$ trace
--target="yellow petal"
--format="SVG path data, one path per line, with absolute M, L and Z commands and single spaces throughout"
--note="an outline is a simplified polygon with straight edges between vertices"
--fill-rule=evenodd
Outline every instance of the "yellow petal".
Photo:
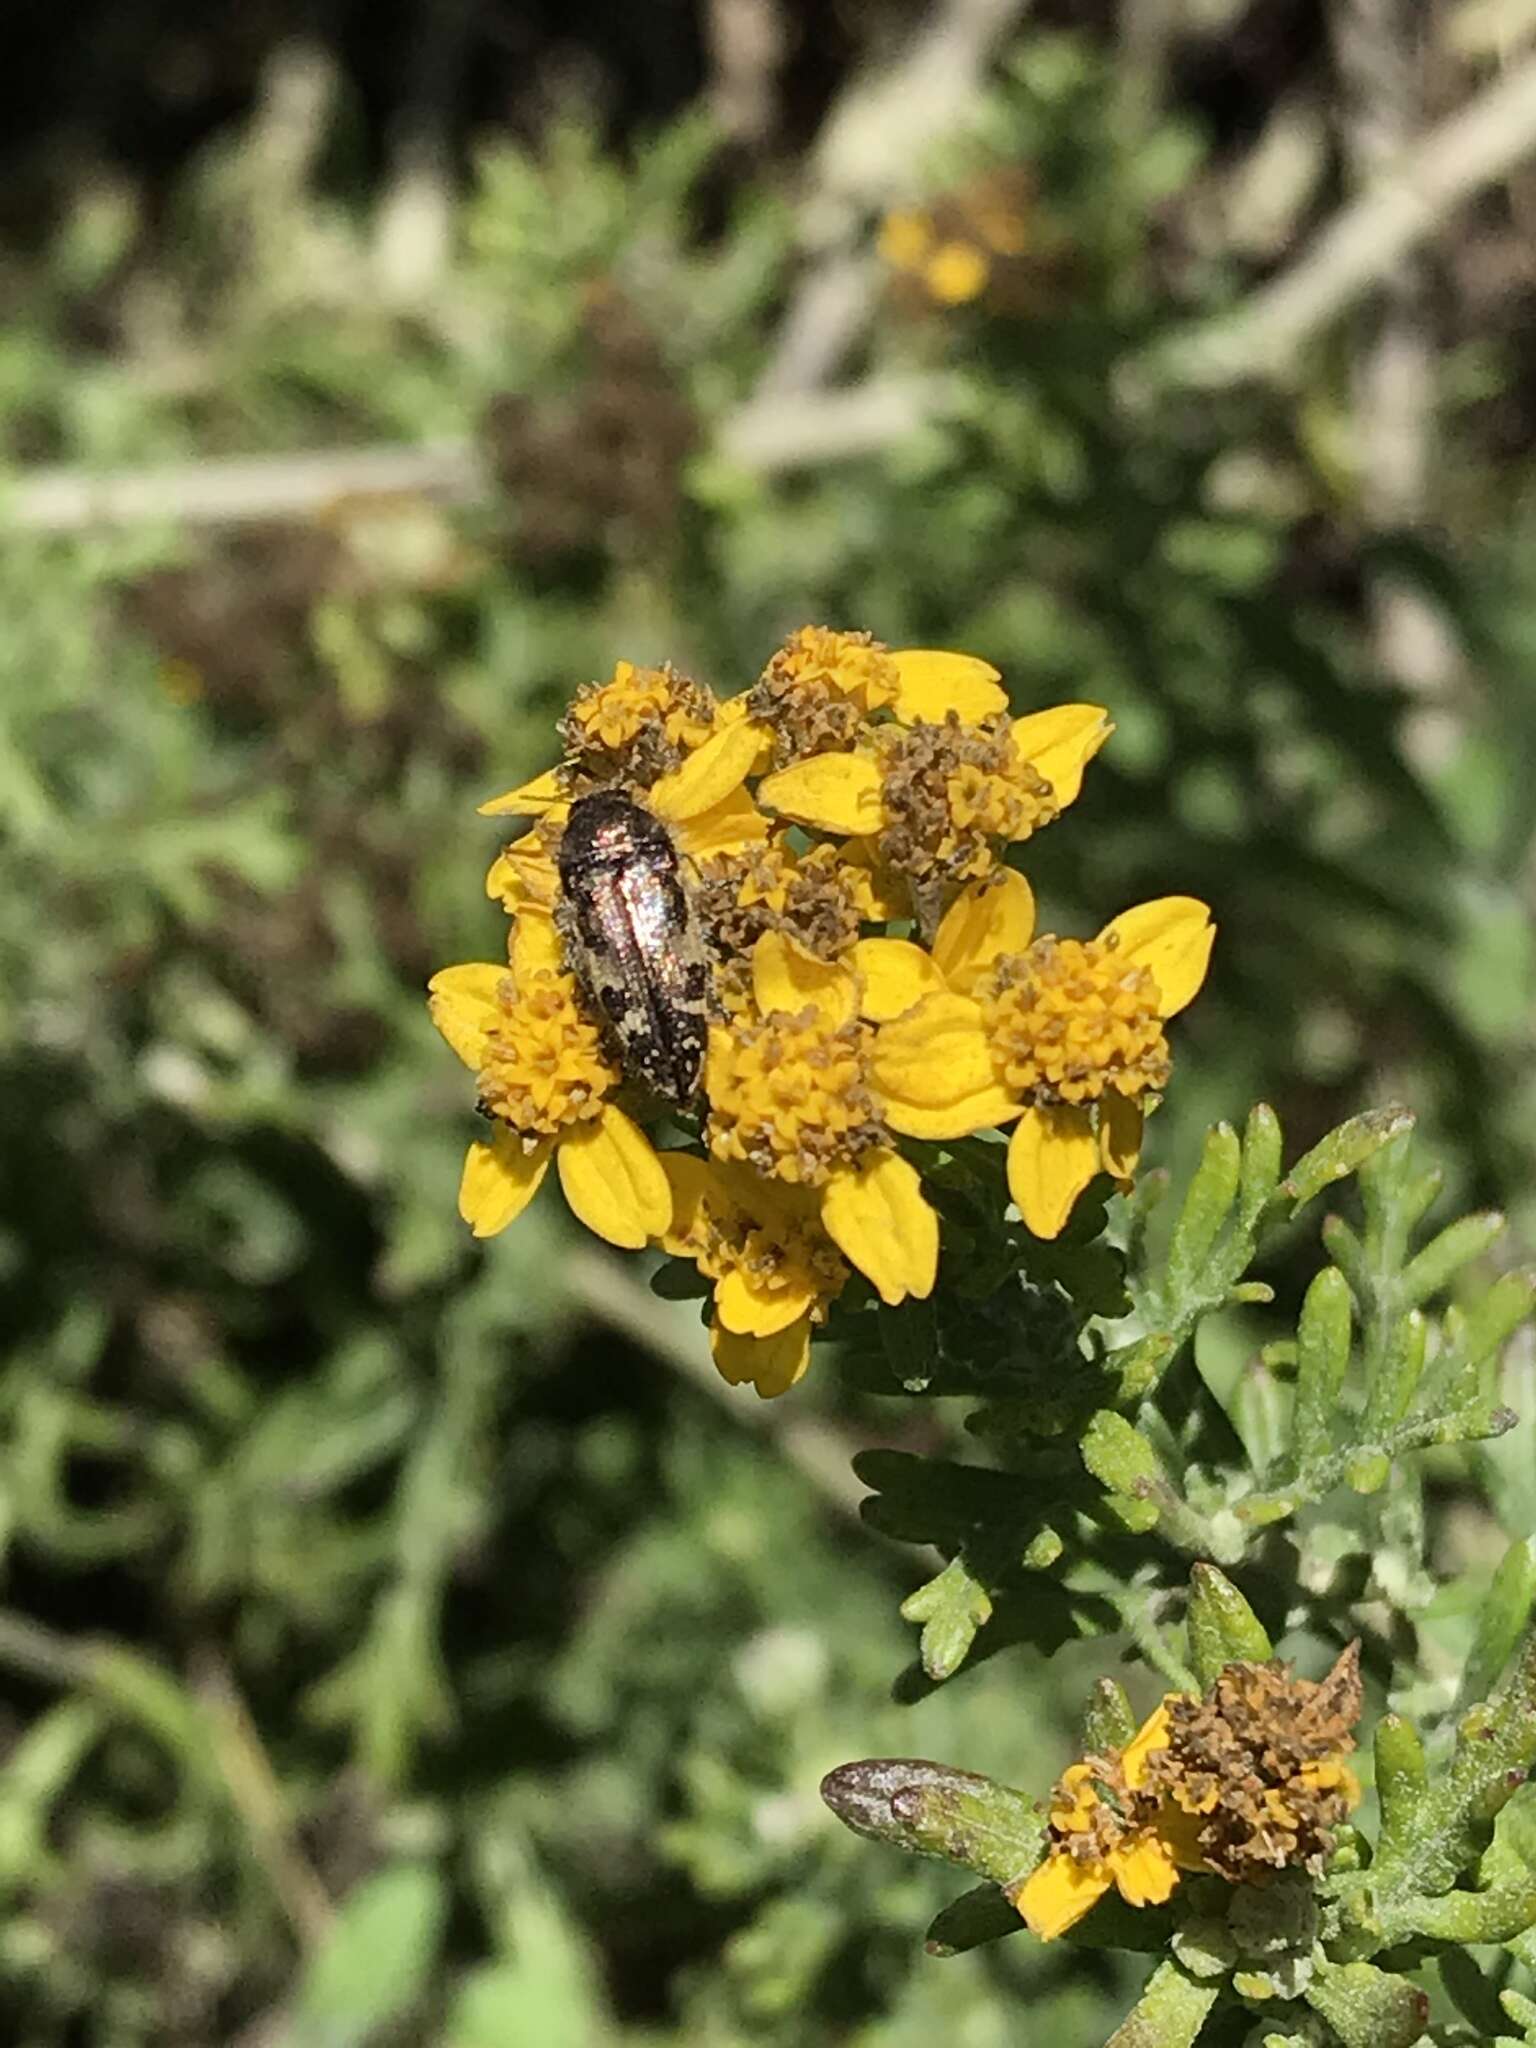
M 1007 1169 L 1009 1189 L 1028 1229 L 1039 1239 L 1055 1239 L 1065 1226 L 1077 1199 L 1099 1170 L 1099 1150 L 1088 1110 L 1073 1106 L 1028 1109 L 1023 1113 L 1010 1138 Z
M 861 835 L 878 831 L 883 821 L 882 778 L 877 764 L 866 755 L 827 753 L 806 759 L 767 777 L 758 788 L 759 801 L 770 809 L 803 824 L 841 835 Z
M 490 1142 L 475 1142 L 468 1148 L 459 1191 L 459 1213 L 479 1239 L 491 1236 L 505 1228 L 520 1214 L 536 1194 L 548 1168 L 554 1141 L 544 1138 L 530 1151 L 524 1151 L 519 1139 L 511 1131 L 499 1130 Z
M 765 1337 L 775 1336 L 806 1315 L 819 1299 L 819 1290 L 807 1279 L 790 1275 L 771 1288 L 756 1285 L 746 1272 L 738 1267 L 722 1277 L 715 1288 L 715 1313 L 722 1328 L 731 1334 Z
M 509 974 L 506 966 L 489 963 L 466 963 L 439 970 L 428 983 L 430 1019 L 462 1061 L 473 1070 L 484 1064 L 485 1034 L 501 1015 L 496 993 Z
M 1076 1924 L 1111 1887 L 1112 1880 L 1106 1866 L 1079 1862 L 1064 1850 L 1054 1850 L 1022 1884 L 1007 1894 L 1031 1931 L 1042 1941 L 1057 1938 Z
M 695 860 L 703 860 L 716 855 L 736 853 L 764 843 L 768 837 L 769 822 L 745 788 L 737 788 L 709 809 L 679 822 L 675 835 L 678 845 Z
M 893 1128 L 907 1135 L 942 1138 L 963 1136 L 1006 1119 L 1017 1112 L 1018 1101 L 996 1082 L 979 1005 L 969 998 L 946 993 L 928 997 L 900 1018 L 878 1029 L 871 1057 L 871 1073 Z
M 858 1007 L 857 982 L 847 967 L 817 960 L 780 932 L 767 932 L 757 939 L 752 952 L 753 989 L 758 1008 L 766 1014 L 777 1010 L 796 1015 L 811 1006 L 834 1028 L 856 1016 Z
M 1016 719 L 1012 726 L 1013 739 L 1018 750 L 1052 786 L 1056 804 L 1063 809 L 1078 797 L 1085 766 L 1115 730 L 1107 712 L 1100 707 L 1086 704 L 1066 704 Z
M 1169 896 L 1136 906 L 1111 921 L 1099 935 L 1100 940 L 1117 939 L 1122 959 L 1149 969 L 1160 992 L 1159 1013 L 1164 1019 L 1174 1016 L 1194 998 L 1205 978 L 1215 934 L 1208 906 L 1193 897 Z
M 739 788 L 756 763 L 762 736 L 759 727 L 753 721 L 744 720 L 720 727 L 673 772 L 658 779 L 647 794 L 648 807 L 659 817 L 673 824 L 695 818 L 723 803 Z
M 1171 1694 L 1166 1696 L 1121 1751 L 1120 1762 L 1127 1786 L 1133 1790 L 1140 1789 L 1145 1779 L 1149 1758 L 1156 1752 L 1168 1747 L 1171 1737 L 1170 1702 L 1180 1696 Z
M 676 1256 L 692 1257 L 695 1251 L 694 1234 L 702 1225 L 704 1208 L 719 1199 L 717 1178 L 710 1162 L 688 1153 L 673 1150 L 658 1155 L 671 1194 L 671 1212 L 667 1229 L 660 1233 L 663 1249 Z
M 665 1171 L 648 1138 L 631 1119 L 609 1102 L 597 1120 L 566 1129 L 558 1143 L 557 1160 L 562 1189 L 573 1212 L 591 1231 L 615 1245 L 635 1250 L 668 1231 L 672 1218 L 672 1195 Z
M 896 1305 L 909 1296 L 925 1299 L 932 1291 L 936 1275 L 939 1241 L 939 1218 L 924 1196 L 918 1171 L 895 1151 L 872 1154 L 858 1168 L 838 1169 L 822 1191 L 821 1218 L 827 1233 L 853 1265 L 872 1281 L 886 1305 Z
M 978 657 L 936 650 L 893 650 L 889 658 L 897 667 L 900 682 L 893 708 L 898 718 L 908 723 L 920 720 L 941 724 L 951 709 L 965 722 L 975 722 L 1007 709 L 1008 695 L 999 682 L 999 670 Z
M 809 1365 L 811 1328 L 808 1316 L 775 1336 L 762 1338 L 733 1333 L 715 1325 L 711 1331 L 711 1346 L 715 1364 L 722 1377 L 733 1386 L 752 1382 L 761 1398 L 775 1398 L 797 1383 Z
M 1153 1833 L 1138 1839 L 1133 1846 L 1113 1850 L 1108 1860 L 1121 1895 L 1132 1907 L 1163 1904 L 1170 1898 L 1179 1881 L 1179 1874 L 1168 1844 Z
M 1128 1180 L 1134 1173 L 1139 1159 L 1145 1119 L 1144 1110 L 1139 1102 L 1111 1090 L 1100 1100 L 1098 1137 L 1103 1170 L 1120 1180 Z
M 486 878 L 486 892 L 512 915 L 529 903 L 548 908 L 552 906 L 558 894 L 558 868 L 540 832 L 536 830 L 507 845 L 491 865 Z
M 541 970 L 564 971 L 563 943 L 552 916 L 527 907 L 516 918 L 511 935 L 510 954 L 515 978 L 528 976 Z
M 478 806 L 479 815 L 492 816 L 510 814 L 541 815 L 552 806 L 566 801 L 566 792 L 561 782 L 558 770 L 549 770 L 527 782 Z
M 1002 956 L 1025 951 L 1033 936 L 1036 909 L 1033 893 L 1025 877 L 1011 870 L 999 870 L 995 878 L 970 884 L 962 890 L 942 919 L 933 944 L 933 957 L 949 986 L 963 994 Z
M 861 1014 L 877 1022 L 886 1022 L 902 1015 L 925 996 L 943 991 L 945 979 L 933 959 L 919 946 L 907 940 L 872 938 L 856 942 L 851 959 L 862 988 Z

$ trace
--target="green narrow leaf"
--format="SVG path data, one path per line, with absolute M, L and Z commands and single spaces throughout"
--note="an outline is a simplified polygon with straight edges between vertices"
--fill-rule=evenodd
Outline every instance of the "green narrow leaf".
M 1170 1241 L 1167 1263 L 1167 1287 L 1176 1300 L 1196 1289 L 1205 1263 L 1230 1214 L 1240 1184 L 1241 1150 L 1236 1133 L 1229 1124 L 1219 1123 L 1208 1132 L 1200 1165 L 1193 1177 Z
M 1387 1714 L 1377 1724 L 1374 1739 L 1375 1775 L 1382 1820 L 1375 1859 L 1379 1867 L 1401 1861 L 1412 1843 L 1428 1790 L 1428 1775 L 1423 1743 L 1414 1724 L 1401 1715 Z
M 1084 1714 L 1082 1728 L 1082 1750 L 1084 1754 L 1104 1754 L 1124 1747 L 1136 1732 L 1137 1722 L 1127 1694 L 1118 1682 L 1108 1677 L 1101 1677 L 1094 1683 Z
M 1445 1228 L 1409 1262 L 1401 1277 L 1405 1300 L 1418 1305 L 1441 1291 L 1459 1270 L 1485 1254 L 1503 1233 L 1505 1220 L 1501 1212 L 1491 1211 L 1465 1216 Z
M 1305 1296 L 1298 1326 L 1296 1400 L 1292 1429 L 1297 1468 L 1303 1471 L 1330 1451 L 1332 1440 L 1332 1423 L 1349 1364 L 1352 1334 L 1352 1302 L 1349 1284 L 1337 1267 L 1325 1268 L 1315 1276 Z
M 1385 1146 L 1414 1127 L 1414 1117 L 1407 1109 L 1395 1106 L 1366 1112 L 1349 1120 L 1326 1137 L 1293 1166 L 1281 1186 L 1290 1198 L 1293 1216 L 1326 1187 L 1355 1172 Z
M 1410 1408 L 1423 1373 L 1426 1356 L 1428 1324 L 1421 1310 L 1415 1309 L 1396 1320 L 1385 1353 L 1367 1391 L 1362 1427 L 1365 1436 L 1380 1437 L 1402 1420 Z
M 1155 1971 L 1130 2014 L 1105 2043 L 1105 2048 L 1192 2048 L 1217 1998 L 1217 1985 L 1197 1982 L 1172 1961 L 1163 1961 Z
M 1498 1681 L 1530 1622 L 1536 1599 L 1536 1535 L 1513 1541 L 1496 1571 L 1488 1593 L 1481 1606 L 1477 1632 L 1463 1675 L 1462 1698 L 1469 1702 L 1485 1698 Z
M 1153 1445 L 1130 1422 L 1112 1410 L 1098 1410 L 1091 1419 L 1081 1439 L 1081 1457 L 1090 1474 L 1111 1493 L 1134 1495 L 1158 1483 L 1163 1476 Z
M 1361 1961 L 1338 1966 L 1321 1959 L 1302 1996 L 1336 2033 L 1343 2048 L 1409 2048 L 1421 2038 L 1430 2016 L 1428 1995 L 1403 1979 Z
M 940 1911 L 929 1926 L 925 1940 L 926 1952 L 936 1957 L 952 1957 L 1022 1931 L 1025 1923 L 1002 1890 L 995 1884 L 988 1881 L 964 1893 Z
M 1238 1198 L 1239 1221 L 1246 1231 L 1253 1228 L 1273 1195 L 1278 1184 L 1282 1161 L 1283 1138 L 1279 1118 L 1268 1104 L 1259 1103 L 1250 1112 L 1243 1135 Z
M 1270 1639 L 1246 1599 L 1225 1575 L 1213 1566 L 1199 1562 L 1192 1567 L 1190 1596 L 1186 1618 L 1191 1663 L 1203 1690 L 1210 1687 L 1226 1664 L 1239 1661 L 1265 1662 L 1274 1655 Z
M 878 1758 L 847 1764 L 829 1772 L 820 1785 L 822 1799 L 850 1830 L 910 1852 L 955 1862 L 998 1885 L 1015 1885 L 1036 1865 L 1045 1836 L 1044 1818 L 1036 1802 L 1023 1793 L 984 1776 L 920 1759 Z

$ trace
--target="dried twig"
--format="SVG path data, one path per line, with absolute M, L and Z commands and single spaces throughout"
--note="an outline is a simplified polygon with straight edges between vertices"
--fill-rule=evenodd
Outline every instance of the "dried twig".
M 1172 336 L 1126 366 L 1121 379 L 1121 396 L 1135 406 L 1172 392 L 1221 390 L 1252 379 L 1285 380 L 1308 342 L 1390 276 L 1410 253 L 1422 247 L 1472 194 L 1505 176 L 1536 149 L 1536 57 L 1528 57 L 1425 136 L 1406 163 L 1342 209 L 1292 267 L 1230 314 Z

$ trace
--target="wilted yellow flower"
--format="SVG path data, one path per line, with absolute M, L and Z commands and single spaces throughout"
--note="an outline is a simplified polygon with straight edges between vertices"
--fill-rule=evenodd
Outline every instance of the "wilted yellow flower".
M 1113 729 L 1106 713 L 1095 705 L 1066 705 L 1013 720 L 995 712 L 968 719 L 952 708 L 936 720 L 876 730 L 857 750 L 802 759 L 766 777 L 757 790 L 762 805 L 802 825 L 834 835 L 873 840 L 880 862 L 909 878 L 920 897 L 993 871 L 1005 844 L 1025 839 L 1076 799 L 1086 765 Z
M 1029 1927 L 1042 1941 L 1057 1938 L 1082 1917 L 1112 1887 L 1133 1907 L 1162 1904 L 1171 1896 L 1183 1871 L 1205 1869 L 1189 1817 L 1170 1800 L 1144 1798 L 1149 1759 L 1169 1741 L 1169 1702 L 1165 1699 L 1124 1749 L 1106 1758 L 1090 1757 L 1070 1766 L 1058 1783 L 1049 1808 L 1051 1846 L 1043 1862 L 1008 1895 Z
M 752 1383 L 764 1399 L 784 1392 L 801 1378 L 809 1362 L 811 1332 L 848 1279 L 849 1268 L 821 1225 L 816 1192 L 763 1178 L 748 1168 L 671 1151 L 660 1156 L 673 1194 L 672 1220 L 661 1242 L 669 1254 L 690 1259 L 715 1283 L 711 1344 L 716 1367 L 730 1384 Z
M 937 650 L 888 648 L 868 634 L 807 626 L 792 634 L 770 660 L 757 683 L 741 701 L 744 715 L 771 740 L 773 763 L 780 768 L 795 761 L 847 750 L 874 728 L 877 713 L 899 723 L 940 722 L 949 714 L 972 721 L 1006 711 L 1007 699 L 995 667 L 977 657 Z
M 918 1171 L 894 1149 L 868 1069 L 872 1030 L 860 1019 L 856 977 L 846 968 L 813 959 L 781 934 L 769 932 L 757 941 L 751 955 L 752 1001 L 726 1023 L 712 1027 L 705 1069 L 706 1140 L 716 1160 L 744 1162 L 766 1178 L 817 1191 L 818 1218 L 825 1233 L 889 1304 L 930 1294 L 936 1274 L 939 1220 L 921 1192 Z
M 549 920 L 535 915 L 517 921 L 510 966 L 476 962 L 445 968 L 429 984 L 432 1021 L 478 1079 L 481 1106 L 496 1126 L 493 1137 L 470 1144 L 461 1181 L 458 1207 L 477 1237 L 492 1236 L 514 1221 L 536 1194 L 553 1157 L 567 1201 L 582 1223 L 612 1244 L 638 1249 L 665 1230 L 671 1215 L 670 1186 L 647 1136 L 611 1099 L 623 1079 L 604 1051 L 601 1034 L 581 1007 L 574 978 L 564 970 L 558 936 Z
M 856 956 L 880 1015 L 891 1019 L 878 1034 L 872 1065 L 892 1129 L 910 1136 L 944 1140 L 1009 1122 L 1008 1187 L 1030 1231 L 1045 1239 L 1060 1234 L 1080 1193 L 1101 1169 L 1121 1179 L 1135 1171 L 1147 1097 L 1167 1080 L 1168 1052 L 1161 1026 L 1191 1002 L 1204 980 L 1214 935 L 1207 906 L 1192 897 L 1169 897 L 1141 905 L 1114 918 L 1092 942 L 1032 937 L 1034 908 L 1027 886 L 1018 877 L 963 891 L 941 924 L 928 966 L 919 967 L 920 948 L 893 951 L 902 942 L 865 942 Z

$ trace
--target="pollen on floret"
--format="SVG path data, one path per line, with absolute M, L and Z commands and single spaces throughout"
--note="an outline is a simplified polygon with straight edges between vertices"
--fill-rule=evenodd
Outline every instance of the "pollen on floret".
M 1016 748 L 1007 716 L 1000 715 L 968 724 L 951 712 L 942 724 L 918 722 L 909 728 L 889 727 L 880 734 L 885 822 L 879 841 L 881 858 L 923 890 L 979 878 L 996 868 L 999 844 L 1023 839 L 1054 819 L 1058 808 L 1052 786 Z
M 1179 1697 L 1168 1701 L 1169 1743 L 1147 1761 L 1146 1788 L 1199 1822 L 1196 1844 L 1205 1866 L 1234 1882 L 1261 1879 L 1268 1871 L 1296 1867 L 1320 1874 L 1333 1848 L 1334 1832 L 1359 1799 L 1359 1786 L 1343 1758 L 1355 1747 L 1353 1730 L 1362 1708 L 1358 1644 L 1350 1645 L 1320 1682 L 1295 1677 L 1287 1664 L 1236 1662 L 1226 1665 L 1205 1698 Z
M 808 625 L 793 633 L 772 657 L 748 696 L 748 714 L 773 734 L 773 766 L 780 768 L 811 755 L 849 750 L 868 726 L 871 714 L 892 705 L 899 692 L 900 675 L 886 647 L 867 632 L 842 632 Z
M 998 961 L 982 996 L 985 1028 L 999 1080 L 1026 1100 L 1043 1106 L 1097 1102 L 1109 1089 L 1132 1099 L 1165 1087 L 1171 1067 L 1156 981 L 1148 969 L 1122 959 L 1113 941 L 1064 940 L 1045 935 L 1023 952 Z
M 699 864 L 698 902 L 701 921 L 729 981 L 731 963 L 743 963 L 764 932 L 780 931 L 817 958 L 832 961 L 846 955 L 857 940 L 869 892 L 869 875 L 844 861 L 836 848 L 826 843 L 797 854 L 783 834 L 739 854 L 717 855 Z
M 604 1052 L 601 1032 L 582 1010 L 574 976 L 543 968 L 516 982 L 510 974 L 497 990 L 498 1019 L 487 1028 L 485 1050 L 477 1078 L 481 1110 L 517 1132 L 528 1146 L 569 1126 L 596 1117 L 621 1078 Z
M 871 1151 L 890 1144 L 867 1073 L 873 1033 L 857 1018 L 835 1025 L 811 1005 L 797 1014 L 775 1011 L 764 1017 L 742 1013 L 712 1030 L 705 1085 L 710 1104 L 706 1138 L 717 1160 L 746 1162 L 763 1174 L 794 1184 L 821 1186 L 837 1168 L 853 1165 Z
M 647 787 L 678 768 L 686 757 L 712 735 L 717 707 L 708 689 L 665 664 L 654 669 L 620 661 L 608 683 L 590 683 L 580 688 L 557 728 L 563 744 L 562 779 L 573 792 L 611 783 Z

